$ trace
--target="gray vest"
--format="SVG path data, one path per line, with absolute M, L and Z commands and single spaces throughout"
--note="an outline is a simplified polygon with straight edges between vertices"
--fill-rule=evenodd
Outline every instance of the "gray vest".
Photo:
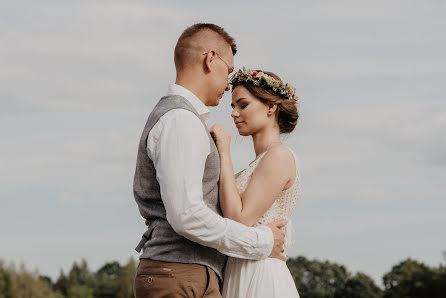
M 140 258 L 167 262 L 192 263 L 206 265 L 213 269 L 222 280 L 224 265 L 227 257 L 212 248 L 207 247 L 191 241 L 176 233 L 167 221 L 165 207 L 160 194 L 160 186 L 156 178 L 156 172 L 153 162 L 147 155 L 147 140 L 149 133 L 153 127 L 164 114 L 173 109 L 184 109 L 192 112 L 200 118 L 194 107 L 184 98 L 180 96 L 168 96 L 161 99 L 150 114 L 142 134 L 139 145 L 136 168 L 133 187 L 135 199 L 142 217 L 149 221 L 149 226 L 136 249 L 139 253 L 143 248 L 143 252 Z M 222 215 L 218 199 L 218 184 L 220 172 L 220 161 L 216 146 L 205 123 L 200 119 L 209 137 L 210 151 L 205 164 L 203 180 L 203 199 L 206 205 L 217 214 Z

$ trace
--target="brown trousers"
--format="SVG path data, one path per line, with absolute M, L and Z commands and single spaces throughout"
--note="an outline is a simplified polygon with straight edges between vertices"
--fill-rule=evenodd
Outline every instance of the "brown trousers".
M 141 259 L 137 269 L 134 285 L 135 298 L 166 298 L 189 297 L 199 298 L 203 297 L 216 298 L 221 298 L 219 280 L 215 272 L 210 268 L 206 266 L 195 264 L 172 263 L 149 260 L 150 259 Z

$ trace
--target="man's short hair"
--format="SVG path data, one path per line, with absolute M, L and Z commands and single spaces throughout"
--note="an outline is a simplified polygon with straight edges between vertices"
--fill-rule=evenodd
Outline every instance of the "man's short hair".
M 234 38 L 229 35 L 223 28 L 217 25 L 208 23 L 197 23 L 185 29 L 179 38 L 176 45 L 175 49 L 174 58 L 176 66 L 183 65 L 185 61 L 183 60 L 187 59 L 187 53 L 191 45 L 189 41 L 198 33 L 205 30 L 209 30 L 214 32 L 231 47 L 232 53 L 234 56 L 237 51 L 237 47 Z

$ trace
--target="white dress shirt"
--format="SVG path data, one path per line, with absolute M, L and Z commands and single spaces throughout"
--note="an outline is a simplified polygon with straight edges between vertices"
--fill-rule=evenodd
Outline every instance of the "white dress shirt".
M 229 256 L 247 259 L 263 259 L 270 255 L 274 242 L 271 229 L 265 226 L 257 227 L 249 227 L 229 219 L 220 216 L 207 207 L 203 199 L 202 182 L 206 159 L 210 152 L 208 135 L 200 119 L 192 112 L 182 109 L 174 109 L 163 115 L 153 127 L 148 136 L 147 143 L 147 152 L 155 167 L 157 179 L 160 185 L 160 193 L 165 206 L 167 219 L 169 223 L 176 232 L 190 240 L 205 246 L 211 247 Z M 167 95 L 180 95 L 188 100 L 207 124 L 210 112 L 200 99 L 187 89 L 179 85 L 170 84 Z

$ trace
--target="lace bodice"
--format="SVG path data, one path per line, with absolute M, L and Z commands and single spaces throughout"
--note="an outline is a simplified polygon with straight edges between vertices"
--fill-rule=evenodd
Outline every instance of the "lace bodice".
M 291 216 L 300 195 L 300 180 L 298 160 L 297 160 L 296 156 L 292 150 L 288 148 L 292 153 L 294 157 L 296 166 L 296 177 L 294 183 L 287 189 L 281 192 L 271 206 L 261 218 L 257 222 L 254 226 L 265 225 L 274 221 L 282 219 L 286 219 L 288 223 L 284 228 L 286 235 L 284 246 L 285 250 L 294 242 L 294 232 L 291 221 Z M 237 186 L 239 193 L 243 193 L 246 189 L 257 166 L 260 162 L 266 152 L 263 152 L 245 169 L 238 173 L 235 177 Z

